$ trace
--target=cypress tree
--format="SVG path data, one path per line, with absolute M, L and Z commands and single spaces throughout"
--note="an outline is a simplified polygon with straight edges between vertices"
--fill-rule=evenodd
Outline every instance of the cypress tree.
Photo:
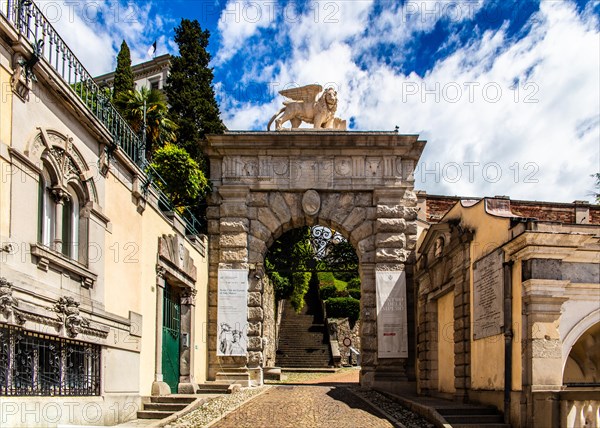
M 134 90 L 134 84 L 133 73 L 131 67 L 131 60 L 130 51 L 127 43 L 123 40 L 117 59 L 113 88 L 113 101 L 116 101 L 121 93 L 126 93 Z
M 200 141 L 204 139 L 206 134 L 223 132 L 225 127 L 220 118 L 220 114 L 212 84 L 213 76 L 213 70 L 208 66 L 211 58 L 210 54 L 206 51 L 209 42 L 210 32 L 201 28 L 197 20 L 182 19 L 180 25 L 175 28 L 175 40 L 179 48 L 179 55 L 171 58 L 170 73 L 166 81 L 165 91 L 170 104 L 170 112 L 171 118 L 178 126 L 176 143 L 186 149 L 193 159 L 197 160 L 206 171 L 206 164 L 200 146 Z

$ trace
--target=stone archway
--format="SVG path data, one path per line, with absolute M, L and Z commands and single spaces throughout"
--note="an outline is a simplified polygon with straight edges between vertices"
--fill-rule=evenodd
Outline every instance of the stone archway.
M 205 149 L 210 159 L 211 177 L 214 188 L 207 211 L 210 249 L 209 264 L 209 379 L 237 381 L 250 383 L 264 364 L 266 347 L 271 346 L 263 328 L 269 314 L 265 314 L 263 294 L 268 291 L 262 267 L 265 254 L 271 243 L 287 230 L 300 226 L 320 224 L 339 230 L 357 250 L 362 287 L 361 312 L 362 326 L 361 330 L 362 356 L 361 385 L 370 386 L 414 379 L 414 330 L 412 274 L 413 254 L 416 242 L 416 199 L 413 189 L 413 171 L 425 145 L 416 135 L 400 135 L 394 132 L 347 132 L 298 130 L 289 132 L 235 132 L 209 136 Z M 248 279 L 247 352 L 245 356 L 217 356 L 219 272 L 227 269 L 246 270 Z M 384 274 L 397 284 L 405 280 L 404 298 L 389 296 L 385 307 L 401 317 L 395 331 L 383 337 L 382 319 L 377 310 L 377 288 L 381 292 L 385 287 Z

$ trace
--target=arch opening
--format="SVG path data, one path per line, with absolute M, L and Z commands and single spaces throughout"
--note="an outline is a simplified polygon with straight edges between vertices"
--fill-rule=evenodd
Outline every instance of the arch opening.
M 596 323 L 585 331 L 577 340 L 571 348 L 564 367 L 563 376 L 563 384 L 567 386 L 596 386 L 600 385 L 600 323 Z
M 277 366 L 287 368 L 319 368 L 346 365 L 358 365 L 360 352 L 360 289 L 359 260 L 354 248 L 339 231 L 317 224 L 312 226 L 301 226 L 280 234 L 269 247 L 265 255 L 265 270 L 274 292 L 275 354 L 272 358 Z

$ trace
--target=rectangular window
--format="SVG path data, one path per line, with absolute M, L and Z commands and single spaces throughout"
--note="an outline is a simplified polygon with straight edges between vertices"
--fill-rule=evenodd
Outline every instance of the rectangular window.
M 99 345 L 86 343 L 48 336 L 11 326 L 1 326 L 0 331 L 0 396 L 95 396 L 100 395 L 100 357 L 101 349 Z

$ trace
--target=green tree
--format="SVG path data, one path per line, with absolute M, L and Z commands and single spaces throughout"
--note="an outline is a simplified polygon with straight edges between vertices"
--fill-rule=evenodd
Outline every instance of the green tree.
M 149 165 L 158 173 L 165 183 L 158 181 L 159 187 L 166 193 L 170 200 L 176 208 L 181 208 L 196 205 L 199 198 L 204 196 L 209 189 L 209 185 L 207 180 L 199 166 L 184 149 L 173 144 L 166 144 L 165 146 L 158 149 L 154 152 L 153 162 Z M 151 176 L 153 171 L 150 170 L 149 175 Z
M 168 108 L 166 99 L 163 93 L 157 90 L 153 90 L 143 87 L 138 91 L 127 91 L 120 94 L 116 101 L 120 108 L 121 113 L 128 122 L 132 128 L 138 135 L 142 135 L 144 127 L 144 104 L 146 109 L 146 155 L 147 159 L 151 159 L 154 151 L 168 143 L 174 142 L 176 138 L 176 132 L 177 126 L 168 116 Z
M 348 282 L 359 276 L 358 269 L 358 258 L 354 249 L 350 243 L 344 239 L 339 242 L 335 243 L 331 240 L 327 245 L 326 255 L 318 261 L 319 270 L 332 272 L 336 279 Z
M 117 63 L 113 86 L 113 101 L 116 101 L 121 93 L 134 90 L 134 82 L 133 73 L 131 67 L 131 60 L 130 51 L 127 43 L 123 40 L 120 50 L 117 57 Z M 116 108 L 119 108 L 118 104 Z
M 179 48 L 179 55 L 171 58 L 170 72 L 166 82 L 165 91 L 170 104 L 170 115 L 173 121 L 178 125 L 177 136 L 177 144 L 187 150 L 194 159 L 202 163 L 203 170 L 207 170 L 203 155 L 200 148 L 200 143 L 208 133 L 220 134 L 226 129 L 220 118 L 220 113 L 212 85 L 213 71 L 209 66 L 211 57 L 207 50 L 210 34 L 208 30 L 202 30 L 197 20 L 182 19 L 180 25 L 175 28 L 175 40 Z
M 600 172 L 598 173 L 592 174 L 592 178 L 593 176 L 595 179 L 595 191 L 592 193 L 595 198 L 595 202 L 599 204 L 600 204 Z
M 300 311 L 304 305 L 304 297 L 309 288 L 312 275 L 311 271 L 314 267 L 314 250 L 310 242 L 310 228 L 302 227 L 290 231 L 284 234 L 277 240 L 273 244 L 269 250 L 265 259 L 265 264 L 269 277 L 273 282 L 277 299 L 288 299 L 296 311 Z

